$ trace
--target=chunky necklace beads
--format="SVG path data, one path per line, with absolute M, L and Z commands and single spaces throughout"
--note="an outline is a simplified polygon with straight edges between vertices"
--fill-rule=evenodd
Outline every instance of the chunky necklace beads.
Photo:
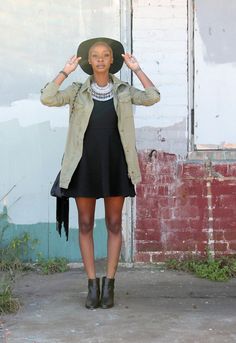
M 96 82 L 92 82 L 91 86 L 92 94 L 92 98 L 96 100 L 102 101 L 106 101 L 112 99 L 113 97 L 113 85 L 111 81 L 110 80 L 106 86 L 99 86 Z

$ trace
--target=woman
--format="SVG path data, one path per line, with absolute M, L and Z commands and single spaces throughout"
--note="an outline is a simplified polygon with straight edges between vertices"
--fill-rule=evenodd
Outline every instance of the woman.
M 160 101 L 160 94 L 152 82 L 141 69 L 135 57 L 125 52 L 121 42 L 108 38 L 100 37 L 83 41 L 79 47 L 76 56 L 71 57 L 53 81 L 47 84 L 41 92 L 41 102 L 48 106 L 57 106 L 70 105 L 70 117 L 67 140 L 60 175 L 60 189 L 64 197 L 74 197 L 77 205 L 79 222 L 79 241 L 83 262 L 88 278 L 88 293 L 85 306 L 91 310 L 98 307 L 109 308 L 114 305 L 114 281 L 119 259 L 122 241 L 121 223 L 124 200 L 126 196 L 135 197 L 135 186 L 141 179 L 135 140 L 135 132 L 132 108 L 132 104 L 148 106 Z M 94 255 L 93 231 L 95 207 L 97 198 L 104 198 L 105 218 L 108 235 L 107 247 L 108 251 L 106 276 L 102 277 L 102 290 L 100 299 L 100 282 L 96 275 Z M 139 90 L 113 76 L 122 68 L 123 61 L 134 72 L 144 87 L 143 91 Z M 76 82 L 62 91 L 58 90 L 60 86 L 70 73 L 76 70 L 78 64 L 90 77 L 83 83 Z

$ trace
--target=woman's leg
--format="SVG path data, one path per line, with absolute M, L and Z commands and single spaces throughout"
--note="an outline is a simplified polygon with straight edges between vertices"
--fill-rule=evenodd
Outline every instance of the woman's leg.
M 122 220 L 122 210 L 124 202 L 124 196 L 117 196 L 115 197 L 108 197 L 104 198 L 105 210 L 105 217 L 108 234 L 107 251 L 107 278 L 114 278 L 117 268 L 121 249 L 122 241 L 122 232 L 121 228 Z
M 79 241 L 81 253 L 84 265 L 88 278 L 89 279 L 96 279 L 96 274 L 94 256 L 94 244 L 93 237 L 94 217 L 96 201 L 96 198 L 91 198 L 77 197 L 75 200 L 77 205 L 79 220 Z

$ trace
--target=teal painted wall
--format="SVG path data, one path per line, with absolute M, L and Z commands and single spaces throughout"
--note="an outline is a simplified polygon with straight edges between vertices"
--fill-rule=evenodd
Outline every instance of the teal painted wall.
M 78 228 L 70 228 L 69 235 L 69 239 L 67 242 L 63 230 L 61 237 L 56 230 L 56 223 L 40 223 L 28 225 L 19 225 L 8 222 L 5 217 L 0 220 L 0 234 L 4 226 L 6 228 L 1 242 L 0 243 L 0 247 L 8 244 L 12 239 L 19 238 L 25 233 L 29 234 L 31 240 L 37 239 L 38 241 L 34 250 L 29 249 L 29 254 L 26 258 L 35 262 L 39 253 L 43 258 L 66 257 L 71 262 L 81 262 L 82 260 L 79 246 L 78 235 Z M 94 232 L 95 254 L 95 258 L 97 259 L 106 257 L 107 253 L 107 232 L 104 219 L 96 219 L 95 223 Z

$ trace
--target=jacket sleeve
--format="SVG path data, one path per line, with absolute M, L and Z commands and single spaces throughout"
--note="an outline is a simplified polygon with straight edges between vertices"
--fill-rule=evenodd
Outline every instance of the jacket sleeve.
M 150 106 L 160 101 L 160 94 L 159 90 L 155 87 L 151 87 L 147 88 L 144 90 L 140 90 L 132 86 L 130 86 L 130 91 L 132 102 L 135 105 L 139 105 Z
M 42 90 L 41 88 L 41 94 L 40 99 L 41 103 L 47 106 L 63 106 L 69 104 L 71 100 L 75 94 L 78 87 L 74 81 L 74 83 L 63 90 L 59 90 L 59 86 L 52 81 L 46 84 Z

